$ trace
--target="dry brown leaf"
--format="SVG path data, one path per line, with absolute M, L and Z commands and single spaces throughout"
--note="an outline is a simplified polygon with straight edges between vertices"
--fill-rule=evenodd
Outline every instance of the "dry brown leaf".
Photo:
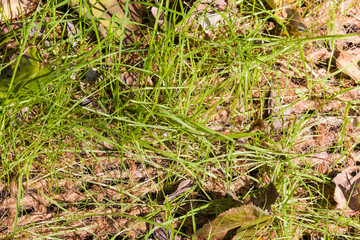
M 120 76 L 120 78 L 125 84 L 130 85 L 130 86 L 135 84 L 139 78 L 141 73 L 128 71 L 126 72 Z
M 258 130 L 260 131 L 264 129 L 265 127 L 265 121 L 262 119 L 256 119 L 255 121 L 251 123 L 250 129 L 246 132 L 251 133 L 258 131 Z
M 286 17 L 285 17 L 287 20 L 289 24 L 288 29 L 289 27 L 289 30 L 292 35 L 296 34 L 296 32 L 301 31 L 306 31 L 307 29 L 307 28 L 303 22 L 301 15 L 299 13 L 295 7 L 289 7 L 285 9 Z
M 360 68 L 358 64 L 360 59 L 355 58 L 354 56 L 347 52 L 339 48 L 337 50 L 339 55 L 336 59 L 336 64 L 337 68 L 350 77 L 357 83 L 360 83 Z
M 270 182 L 266 189 L 264 194 L 263 197 L 265 201 L 264 204 L 264 209 L 270 211 L 271 209 L 271 205 L 274 204 L 279 196 L 279 194 L 275 186 L 272 182 Z
M 204 225 L 203 227 L 196 232 L 196 240 L 200 240 L 211 239 L 216 240 L 223 239 L 227 233 L 229 231 L 236 228 L 241 227 L 240 230 L 268 221 L 272 216 L 267 213 L 263 211 L 258 207 L 251 205 L 246 205 L 234 208 L 233 208 L 219 215 L 216 219 L 209 223 Z
M 224 0 L 215 0 L 213 3 L 215 9 L 219 11 L 225 11 L 225 10 L 228 5 L 228 1 Z
M 271 211 L 271 207 L 276 201 L 279 196 L 279 194 L 274 184 L 270 181 L 264 192 L 255 199 L 254 198 L 253 204 L 256 206 L 260 207 L 260 208 L 269 212 Z
M 356 166 L 354 167 L 350 167 L 345 169 L 334 178 L 333 181 L 336 185 L 334 194 L 334 198 L 337 203 L 337 208 L 342 210 L 346 210 L 347 214 L 354 214 L 360 210 L 360 181 L 357 180 L 360 178 L 360 173 L 358 173 L 360 167 Z
M 171 230 L 168 230 L 164 228 L 160 227 L 154 231 L 154 235 L 157 239 L 162 240 L 169 240 L 173 239 L 176 240 L 180 240 L 180 238 L 179 236 L 175 236 L 175 238 L 173 238 L 174 235 Z M 161 224 L 162 223 L 158 218 L 154 218 L 154 221 Z
M 29 3 L 27 2 L 29 1 L 11 0 L 1 0 L 0 3 L 0 21 L 9 20 L 17 17 L 24 13 L 25 9 Z
M 206 11 L 206 12 L 210 13 L 214 13 L 214 12 L 209 6 L 220 12 L 222 12 L 226 9 L 229 4 L 232 4 L 231 0 L 228 1 L 224 0 L 214 0 L 216 1 L 208 0 L 202 0 L 200 4 L 199 4 L 194 12 L 197 13 L 203 13 L 205 9 Z
M 178 197 L 182 195 L 190 189 L 191 189 L 192 185 L 192 181 L 188 179 L 181 182 L 177 188 L 177 190 L 173 193 L 167 196 L 167 201 L 170 202 L 177 198 Z

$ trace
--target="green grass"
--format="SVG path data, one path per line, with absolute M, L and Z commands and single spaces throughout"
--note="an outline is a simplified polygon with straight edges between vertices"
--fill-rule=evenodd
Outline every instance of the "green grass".
M 226 13 L 221 29 L 213 29 L 209 39 L 197 37 L 205 34 L 200 30 L 193 30 L 183 26 L 193 10 L 183 5 L 178 29 L 159 31 L 158 21 L 153 20 L 153 27 L 144 27 L 145 39 L 133 47 L 122 47 L 111 35 L 104 39 L 92 32 L 97 26 L 84 22 L 77 12 L 48 0 L 33 13 L 20 21 L 25 27 L 12 31 L 0 38 L 1 46 L 15 39 L 15 47 L 1 48 L 0 76 L 4 76 L 9 57 L 16 53 L 21 54 L 29 45 L 36 45 L 45 59 L 46 66 L 52 71 L 51 82 L 44 94 L 30 95 L 20 103 L 2 104 L 0 111 L 1 207 L 3 221 L 0 225 L 2 238 L 60 239 L 91 236 L 95 239 L 151 239 L 155 230 L 151 225 L 173 230 L 179 236 L 190 239 L 196 238 L 194 232 L 223 211 L 240 204 L 247 204 L 262 196 L 270 180 L 274 183 L 280 196 L 270 210 L 273 217 L 266 227 L 264 234 L 273 239 L 313 236 L 322 236 L 326 239 L 354 239 L 360 227 L 355 217 L 345 217 L 334 207 L 332 178 L 344 163 L 334 162 L 322 173 L 315 164 L 300 164 L 294 160 L 308 158 L 318 152 L 335 150 L 341 155 L 346 156 L 355 151 L 358 142 L 349 139 L 346 122 L 337 135 L 337 146 L 324 149 L 311 143 L 303 148 L 299 146 L 310 139 L 326 133 L 316 130 L 320 123 L 315 118 L 321 116 L 351 119 L 358 115 L 359 109 L 356 104 L 344 103 L 328 111 L 323 110 L 331 101 L 356 88 L 343 86 L 331 95 L 328 80 L 332 74 L 329 60 L 325 77 L 315 78 L 309 70 L 318 67 L 308 59 L 307 50 L 325 43 L 333 49 L 335 39 L 343 38 L 331 29 L 337 14 L 335 10 L 324 26 L 310 25 L 309 33 L 291 37 L 271 35 L 266 29 L 271 27 L 269 20 L 274 19 L 282 27 L 273 12 L 257 1 L 237 1 L 236 15 L 228 17 Z M 282 104 L 294 106 L 302 101 L 314 101 L 312 109 L 297 115 L 283 116 L 281 112 L 268 116 L 269 91 L 277 92 Z M 178 184 L 185 179 L 192 179 L 193 187 L 171 202 L 164 201 L 168 195 L 175 191 Z M 306 83 L 307 91 L 299 98 L 290 82 L 293 77 L 302 78 Z M 87 83 L 83 77 L 92 67 L 100 70 L 102 80 Z M 128 85 L 121 80 L 121 75 L 129 71 L 136 75 L 135 83 Z M 67 36 L 66 23 L 72 21 L 80 31 L 76 35 Z M 265 127 L 253 133 L 248 131 L 257 119 L 265 120 Z M 45 27 L 44 34 L 30 36 L 30 31 L 36 23 Z M 277 131 L 273 130 L 273 122 L 283 117 L 284 129 Z M 319 3 L 308 4 L 309 14 L 315 14 Z M 318 36 L 317 32 L 320 27 L 328 27 L 327 35 Z M 232 191 L 241 202 L 234 201 L 227 191 Z M 27 106 L 30 110 L 20 115 L 20 110 Z M 91 100 L 92 104 L 84 105 L 85 98 Z M 161 220 L 161 224 L 154 222 L 155 217 Z M 143 4 L 152 7 L 154 2 Z

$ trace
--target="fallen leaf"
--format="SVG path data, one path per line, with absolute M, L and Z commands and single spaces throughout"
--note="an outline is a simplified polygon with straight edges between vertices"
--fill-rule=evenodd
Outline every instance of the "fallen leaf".
M 259 130 L 260 131 L 264 129 L 265 127 L 265 121 L 262 119 L 256 119 L 253 123 L 252 121 L 250 128 L 247 132 L 248 133 L 253 133 Z
M 271 91 L 270 94 L 268 101 L 268 113 L 275 121 L 273 122 L 273 126 L 275 130 L 281 130 L 283 127 L 283 118 L 284 116 L 288 116 L 291 114 L 292 110 L 293 107 L 288 105 L 281 105 L 280 98 L 277 91 Z
M 205 13 L 203 16 L 199 17 L 199 23 L 202 27 L 203 30 L 206 31 L 211 29 L 214 28 L 219 25 L 219 24 L 222 19 L 222 15 L 218 13 Z
M 85 75 L 84 79 L 85 83 L 94 82 L 96 82 L 98 80 L 102 80 L 102 76 L 98 69 L 94 68 L 91 68 Z
M 71 7 L 83 15 L 90 23 L 95 20 L 98 24 L 97 28 L 100 34 L 105 38 L 109 33 L 113 33 L 118 40 L 122 39 L 125 44 L 130 44 L 135 42 L 140 37 L 141 33 L 138 25 L 142 22 L 142 18 L 144 11 L 141 4 L 137 3 L 130 3 L 126 1 L 108 0 L 70 0 Z
M 225 11 L 227 6 L 229 5 L 230 1 L 224 0 L 216 0 L 213 2 L 213 6 L 217 11 L 221 12 L 219 11 Z
M 302 18 L 298 11 L 297 10 L 295 3 L 297 1 L 291 0 L 265 0 L 270 7 L 274 9 L 279 9 L 275 14 L 287 24 L 287 29 L 290 34 L 291 35 L 295 35 L 299 32 L 308 30 L 307 29 L 307 28 L 303 22 Z
M 358 173 L 360 167 L 356 166 L 354 167 L 350 167 L 345 169 L 334 178 L 333 181 L 336 185 L 334 193 L 334 198 L 337 203 L 337 208 L 342 210 L 346 210 L 346 213 L 353 214 L 360 210 L 360 181 L 357 180 L 360 178 L 360 173 Z
M 27 1 L 11 0 L 4 0 L 0 1 L 0 21 L 9 20 L 13 19 L 19 16 L 23 13 L 24 13 L 26 8 L 28 8 L 28 5 L 31 4 Z
M 170 230 L 168 230 L 162 227 L 158 227 L 154 232 L 154 235 L 157 239 L 162 240 L 172 240 L 172 239 L 176 240 L 180 240 L 180 238 L 179 236 L 175 236 L 175 239 L 174 236 L 175 234 Z M 157 218 L 154 218 L 154 222 L 161 223 L 159 224 L 163 223 Z
M 272 182 L 270 182 L 266 189 L 264 194 L 263 196 L 265 201 L 263 209 L 270 211 L 271 209 L 271 205 L 273 205 L 276 201 L 279 196 L 279 194 L 275 186 Z
M 355 57 L 349 53 L 339 48 L 337 48 L 337 53 L 338 57 L 336 59 L 336 65 L 339 70 L 342 70 L 342 72 L 352 78 L 356 83 L 360 83 L 360 68 L 358 64 L 360 60 Z
M 158 20 L 158 24 L 160 28 L 164 30 L 165 19 L 164 16 L 165 18 L 165 13 L 164 9 L 161 9 L 160 14 L 159 12 L 159 8 L 155 7 L 152 7 L 151 10 L 152 16 L 153 14 L 154 19 L 157 19 Z
M 243 229 L 239 229 L 235 235 L 232 239 L 233 240 L 254 239 L 265 239 L 261 237 L 261 235 L 265 235 L 267 234 L 260 230 L 263 230 L 267 223 L 266 221 L 261 223 L 260 223 L 250 228 Z
M 170 202 L 177 198 L 178 197 L 182 195 L 186 192 L 191 189 L 192 185 L 192 181 L 189 179 L 187 180 L 185 180 L 180 183 L 175 192 L 171 194 L 166 197 L 167 201 Z
M 204 225 L 203 227 L 196 232 L 196 239 L 199 240 L 211 239 L 216 240 L 224 238 L 228 231 L 239 227 L 243 230 L 256 226 L 261 223 L 267 222 L 272 216 L 267 213 L 263 211 L 258 207 L 251 205 L 246 205 L 234 208 L 233 208 L 219 215 L 216 219 L 209 223 Z
M 278 8 L 294 3 L 294 0 L 265 0 L 271 8 L 275 9 Z

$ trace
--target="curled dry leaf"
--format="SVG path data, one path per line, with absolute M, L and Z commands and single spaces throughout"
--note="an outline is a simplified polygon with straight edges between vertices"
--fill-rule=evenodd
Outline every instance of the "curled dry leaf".
M 272 216 L 267 213 L 268 212 L 263 211 L 258 207 L 251 205 L 244 205 L 239 207 L 233 208 L 219 215 L 216 219 L 209 223 L 204 225 L 203 227 L 196 232 L 196 240 L 203 240 L 208 239 L 219 240 L 224 238 L 228 231 L 240 227 L 237 234 L 239 234 L 246 229 L 247 230 L 253 227 L 256 228 L 259 224 L 267 222 Z
M 173 239 L 176 240 L 180 240 L 180 237 L 173 234 L 171 230 L 168 230 L 162 227 L 160 227 L 154 231 L 154 235 L 157 239 L 162 240 L 169 240 Z M 154 218 L 154 221 L 161 224 L 162 223 L 158 218 Z M 175 238 L 173 237 L 175 236 Z
M 177 190 L 171 194 L 166 197 L 168 202 L 170 202 L 177 198 L 178 197 L 182 195 L 186 192 L 191 189 L 192 185 L 192 181 L 188 179 L 181 182 L 177 188 Z
M 255 205 L 259 206 L 260 207 L 265 210 L 270 211 L 271 209 L 271 205 L 273 205 L 276 201 L 279 196 L 279 194 L 275 186 L 272 182 L 270 182 L 265 190 L 265 191 L 260 197 Z
M 357 83 L 360 83 L 360 67 L 358 63 L 359 63 L 360 59 L 355 58 L 354 56 L 347 52 L 339 48 L 338 48 L 336 52 L 335 52 L 338 56 L 336 59 L 336 64 L 337 68 L 350 77 Z
M 354 167 L 350 167 L 345 169 L 334 178 L 333 181 L 336 185 L 334 194 L 334 198 L 337 203 L 337 208 L 342 210 L 346 210 L 350 214 L 354 214 L 360 210 L 360 181 L 357 180 L 360 178 L 360 173 L 358 173 L 360 167 L 356 166 Z

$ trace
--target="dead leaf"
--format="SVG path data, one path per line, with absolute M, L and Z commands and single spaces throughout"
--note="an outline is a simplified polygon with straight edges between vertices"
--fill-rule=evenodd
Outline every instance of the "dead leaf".
M 265 127 L 265 121 L 262 119 L 256 119 L 253 123 L 252 121 L 250 128 L 247 132 L 249 133 L 253 133 L 259 130 L 260 131 L 264 129 Z
M 224 0 L 215 0 L 213 3 L 214 8 L 218 11 L 225 11 L 230 1 Z
M 292 111 L 293 106 L 285 105 L 281 105 L 280 98 L 277 91 L 271 91 L 270 94 L 268 101 L 268 113 L 270 117 L 271 115 L 273 119 L 275 119 L 273 126 L 275 130 L 281 130 L 283 127 L 283 121 L 282 117 L 285 116 L 289 116 Z
M 166 197 L 168 202 L 170 202 L 172 201 L 178 197 L 182 195 L 190 189 L 191 189 L 192 185 L 192 181 L 188 179 L 189 180 L 182 181 L 177 188 L 177 190 L 173 193 L 169 195 Z
M 209 30 L 213 29 L 213 28 L 217 27 L 222 19 L 222 15 L 218 13 L 205 13 L 204 15 L 199 17 L 199 23 L 204 31 L 207 33 L 209 33 Z
M 215 240 L 224 238 L 228 231 L 240 227 L 244 230 L 244 229 L 249 228 L 258 224 L 263 223 L 269 220 L 272 216 L 267 213 L 263 211 L 258 207 L 251 205 L 246 205 L 234 208 L 233 208 L 219 215 L 216 219 L 209 223 L 204 225 L 203 227 L 196 232 L 196 239 L 199 240 L 211 239 Z
M 271 8 L 275 9 L 278 8 L 283 7 L 283 6 L 292 4 L 295 1 L 293 0 L 265 0 Z
M 26 11 L 25 10 L 27 7 L 28 9 L 28 1 L 12 0 L 1 0 L 0 3 L 0 21 L 8 20 L 16 18 Z
M 239 199 L 234 192 L 230 189 L 229 189 L 225 192 L 230 196 L 236 201 L 241 201 Z
M 173 239 L 176 240 L 180 240 L 180 238 L 179 236 L 175 236 L 175 238 L 173 238 L 174 235 L 171 230 L 168 230 L 162 227 L 160 227 L 154 231 L 154 235 L 157 239 L 162 240 L 169 240 Z M 158 218 L 154 218 L 154 221 L 161 224 L 162 223 Z
M 270 211 L 271 209 L 271 205 L 274 204 L 279 196 L 279 194 L 275 186 L 272 182 L 270 182 L 265 191 L 265 192 L 263 196 L 265 201 L 263 209 Z
M 161 10 L 159 14 L 159 8 L 155 7 L 152 7 L 151 10 L 152 16 L 153 14 L 154 19 L 158 19 L 158 24 L 161 29 L 164 30 L 165 18 L 165 13 L 164 9 L 161 9 Z
M 337 48 L 336 54 L 339 56 L 336 59 L 336 65 L 339 70 L 342 70 L 342 72 L 352 78 L 356 83 L 360 83 L 360 68 L 358 62 L 359 64 L 360 59 L 358 59 L 349 53 L 345 51 L 340 48 Z
M 262 222 L 255 226 L 250 228 L 244 229 L 239 229 L 236 234 L 232 239 L 233 240 L 253 239 L 266 239 L 260 236 L 262 235 L 267 235 L 264 231 L 260 231 L 265 228 L 266 222 Z
M 356 166 L 354 167 L 350 167 L 345 169 L 334 178 L 333 181 L 336 185 L 334 194 L 334 198 L 337 203 L 337 208 L 342 210 L 346 210 L 347 213 L 352 214 L 357 213 L 360 209 L 360 181 L 357 180 L 360 178 L 360 173 L 358 173 L 360 167 Z M 352 175 L 357 174 L 354 176 Z
M 286 14 L 286 18 L 288 21 L 291 27 L 290 32 L 299 31 L 306 31 L 307 29 L 307 28 L 303 22 L 303 21 L 299 13 L 295 7 L 290 7 L 285 9 Z
M 123 0 L 70 0 L 70 6 L 80 13 L 90 22 L 93 20 L 98 21 L 98 26 L 97 27 L 99 32 L 103 37 L 107 36 L 109 32 L 113 33 L 118 40 L 123 39 L 124 44 L 130 44 L 137 40 L 140 37 L 141 33 L 137 23 L 141 23 L 144 11 L 141 4 L 137 3 L 128 3 Z M 88 8 L 84 6 L 86 4 Z
M 303 22 L 302 18 L 297 9 L 294 0 L 265 0 L 270 7 L 274 9 L 280 9 L 274 14 L 276 15 L 286 23 L 288 32 L 291 34 L 289 35 L 295 35 L 299 33 L 297 32 L 305 31 L 308 29 L 307 28 Z
M 270 182 L 263 193 L 256 198 L 253 202 L 254 205 L 259 207 L 264 210 L 269 211 L 267 212 L 271 211 L 271 207 L 276 201 L 279 196 L 279 194 L 275 186 L 272 182 Z

